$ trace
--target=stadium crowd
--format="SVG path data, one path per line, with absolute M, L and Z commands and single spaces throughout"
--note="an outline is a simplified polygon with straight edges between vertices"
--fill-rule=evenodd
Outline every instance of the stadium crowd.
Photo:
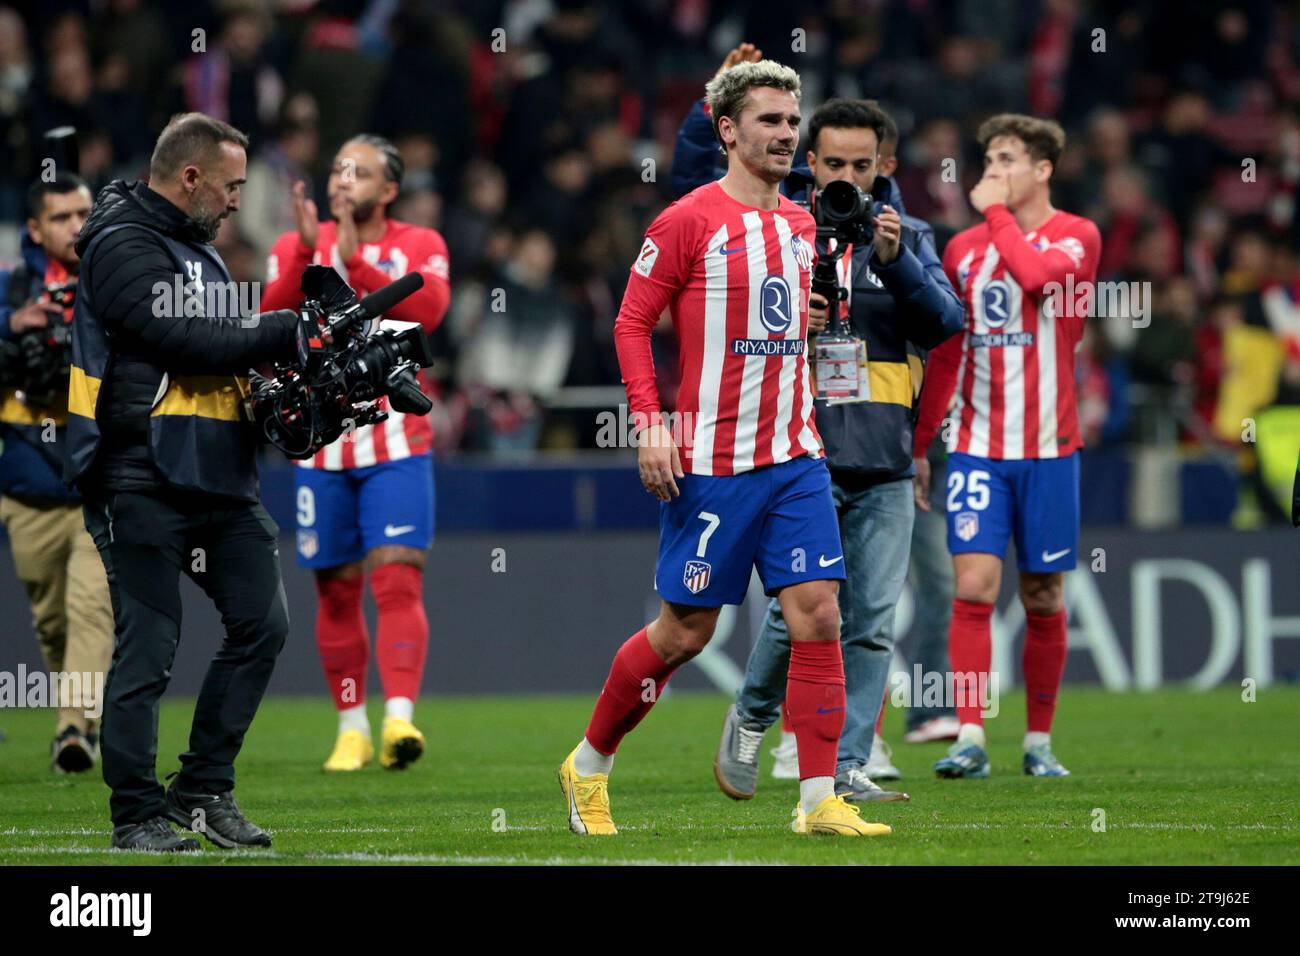
M 358 128 L 389 137 L 401 147 L 407 172 L 394 217 L 441 230 L 449 245 L 454 301 L 436 340 L 441 404 L 434 413 L 438 448 L 507 451 L 591 445 L 595 432 L 550 408 L 564 386 L 617 386 L 612 323 L 646 224 L 672 199 L 670 169 L 675 131 L 725 51 L 744 38 L 803 74 L 805 113 L 829 95 L 878 98 L 902 131 L 897 178 L 908 212 L 932 222 L 939 245 L 975 220 L 966 194 L 981 173 L 974 129 L 992 112 L 1017 111 L 1058 118 L 1071 138 L 1053 179 L 1059 205 L 1097 221 L 1105 243 L 1099 279 L 1129 290 L 1090 324 L 1078 365 L 1082 419 L 1088 445 L 1193 447 L 1254 469 L 1242 423 L 1269 406 L 1300 406 L 1300 26 L 1290 5 L 1254 0 L 1173 4 L 1144 0 L 841 0 L 773 11 L 761 0 L 645 0 L 634 4 L 587 0 L 199 0 L 181 5 L 129 0 L 40 0 L 0 8 L 0 259 L 17 259 L 25 187 L 41 172 L 43 132 L 67 124 L 78 129 L 81 174 L 95 186 L 142 175 L 155 134 L 175 111 L 202 110 L 248 132 L 252 145 L 242 213 L 225 223 L 217 244 L 235 280 L 261 280 L 270 243 L 294 224 L 290 184 L 303 177 L 321 201 L 332 152 Z

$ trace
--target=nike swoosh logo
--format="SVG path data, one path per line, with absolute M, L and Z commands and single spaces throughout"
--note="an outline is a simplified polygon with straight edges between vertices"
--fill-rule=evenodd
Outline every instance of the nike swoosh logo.
M 393 537 L 412 532 L 415 530 L 415 526 L 411 525 L 395 527 L 390 524 L 385 526 L 385 537 Z
M 824 554 L 819 557 L 819 565 L 824 568 L 829 567 L 837 563 L 843 559 L 843 555 L 837 557 L 829 561 L 826 560 Z
M 845 707 L 841 706 L 842 707 L 828 708 L 823 708 L 819 707 L 816 712 L 819 714 L 829 714 L 845 710 Z
M 746 249 L 742 246 L 729 249 L 724 245 L 719 247 L 719 252 L 724 256 L 742 252 Z
M 1042 554 L 1042 560 L 1046 563 L 1050 563 L 1064 556 L 1069 554 L 1072 549 L 1066 549 L 1058 552 L 1050 553 L 1044 550 Z

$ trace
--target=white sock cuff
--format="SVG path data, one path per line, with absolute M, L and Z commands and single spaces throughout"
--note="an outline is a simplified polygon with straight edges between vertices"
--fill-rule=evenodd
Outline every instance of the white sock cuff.
M 339 722 L 338 727 L 340 733 L 349 730 L 356 730 L 368 735 L 370 730 L 365 704 L 359 704 L 338 711 Z
M 963 744 L 967 743 L 974 744 L 983 749 L 986 748 L 986 739 L 985 730 L 983 726 L 979 724 L 969 723 L 962 723 L 959 728 L 958 738 L 958 742 Z
M 413 720 L 414 701 L 406 697 L 392 697 L 385 700 L 385 717 L 397 717 L 408 722 Z
M 605 755 L 596 750 L 584 737 L 578 747 L 574 757 L 574 766 L 577 773 L 581 776 L 589 776 L 593 774 L 610 774 L 615 755 Z
M 826 797 L 834 795 L 834 776 L 818 776 L 800 780 L 800 803 L 805 813 L 811 813 Z

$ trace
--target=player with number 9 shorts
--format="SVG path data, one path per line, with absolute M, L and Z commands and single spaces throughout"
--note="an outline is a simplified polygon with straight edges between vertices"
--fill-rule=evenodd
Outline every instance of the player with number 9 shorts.
M 434 525 L 432 429 L 427 417 L 389 409 L 385 422 L 347 429 L 341 437 L 298 466 L 296 470 L 297 552 L 300 563 L 314 571 L 318 596 L 316 633 L 323 669 L 339 715 L 336 743 L 323 768 L 328 771 L 356 771 L 373 759 L 374 750 L 365 704 L 370 641 L 361 602 L 367 580 L 378 610 L 375 656 L 386 703 L 379 755 L 382 766 L 400 770 L 422 755 L 425 739 L 412 722 L 427 653 L 428 625 L 422 594 L 423 571 Z M 298 306 L 300 276 L 308 264 L 330 264 L 361 297 L 413 271 L 422 273 L 424 286 L 381 317 L 380 326 L 399 328 L 415 322 L 428 334 L 440 324 L 450 299 L 446 245 L 437 231 L 386 218 L 386 210 L 398 195 L 404 166 L 399 152 L 385 139 L 364 134 L 347 141 L 336 155 L 327 187 L 334 221 L 320 223 L 301 182 L 294 189 L 298 230 L 281 236 L 270 253 L 266 299 L 285 309 Z

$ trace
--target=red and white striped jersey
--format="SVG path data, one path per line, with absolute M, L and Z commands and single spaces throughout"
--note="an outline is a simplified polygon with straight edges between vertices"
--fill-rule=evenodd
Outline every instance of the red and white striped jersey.
M 807 353 L 808 296 L 815 251 L 815 222 L 809 213 L 783 196 L 775 210 L 756 209 L 731 198 L 717 181 L 697 188 L 667 208 L 652 224 L 633 268 L 614 329 L 618 355 L 632 413 L 657 414 L 660 409 L 650 345 L 651 332 L 667 307 L 679 340 L 680 385 L 676 405 L 682 430 L 675 434 L 685 472 L 702 475 L 730 475 L 808 455 L 822 456 L 821 442 L 815 426 Z
M 987 208 L 985 222 L 955 235 L 944 250 L 943 266 L 966 309 L 966 331 L 937 347 L 929 356 L 915 437 L 914 454 L 923 457 L 955 392 L 952 414 L 957 426 L 947 434 L 948 451 L 1002 460 L 1066 457 L 1082 446 L 1075 393 L 1075 353 L 1081 339 L 1086 312 L 1093 298 L 1102 240 L 1094 222 L 1059 210 L 1037 230 L 1023 234 L 1010 211 L 1000 204 Z
M 419 271 L 425 280 L 422 288 L 386 312 L 378 326 L 400 327 L 406 323 L 417 323 L 429 334 L 441 323 L 450 299 L 449 264 L 445 242 L 437 231 L 387 219 L 384 233 L 376 243 L 361 243 L 350 261 L 341 261 L 336 246 L 336 222 L 321 222 L 315 251 L 302 246 L 297 232 L 286 233 L 277 240 L 268 256 L 267 281 L 261 300 L 261 309 L 295 309 L 302 298 L 300 282 L 303 270 L 310 264 L 330 264 L 361 298 L 412 271 Z M 301 467 L 337 470 L 363 467 L 431 452 L 433 435 L 428 416 L 408 415 L 388 408 L 389 419 L 379 424 L 359 427 L 317 452 L 313 458 L 296 462 Z M 430 389 L 421 374 L 421 388 L 429 395 Z M 386 407 L 386 398 L 379 399 L 380 407 Z

